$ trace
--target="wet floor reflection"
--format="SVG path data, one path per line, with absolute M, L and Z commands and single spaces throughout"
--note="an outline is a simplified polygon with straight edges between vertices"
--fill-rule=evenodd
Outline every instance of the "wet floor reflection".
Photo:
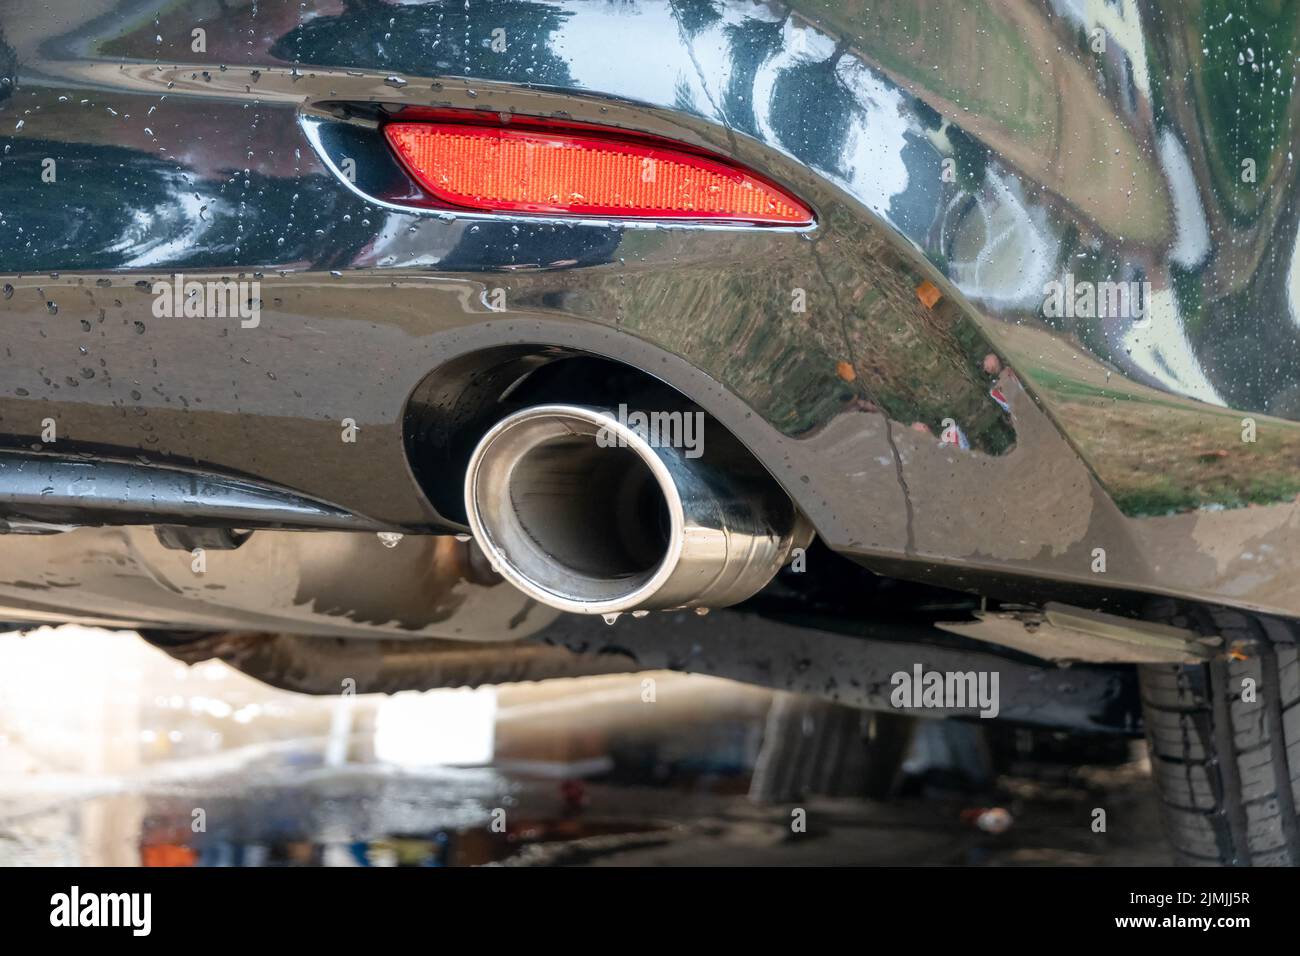
M 1033 767 L 1016 755 L 1015 735 L 988 736 L 979 728 L 909 735 L 910 757 L 884 799 L 869 800 L 871 763 L 862 761 L 861 714 L 717 679 L 666 673 L 608 676 L 475 690 L 315 699 L 268 688 L 215 661 L 187 668 L 131 635 L 67 628 L 0 636 L 0 865 L 247 866 L 378 866 L 906 863 L 990 864 L 1167 862 L 1145 769 L 1121 744 L 1059 742 L 1062 754 L 1035 749 Z M 980 823 L 980 806 L 994 801 L 1016 822 L 1003 833 Z M 1101 800 L 1111 811 L 1110 833 L 1092 833 L 1087 812 Z M 962 751 L 961 759 L 925 768 L 936 749 Z M 1003 774 L 991 777 L 991 753 Z

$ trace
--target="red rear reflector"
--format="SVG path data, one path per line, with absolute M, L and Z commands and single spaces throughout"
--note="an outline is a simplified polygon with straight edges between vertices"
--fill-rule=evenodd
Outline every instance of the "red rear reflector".
M 506 211 L 623 218 L 721 220 L 792 225 L 811 224 L 812 211 L 778 187 L 745 170 L 719 160 L 660 145 L 565 132 L 442 123 L 390 123 L 383 128 L 388 141 L 421 187 L 445 203 L 478 211 Z

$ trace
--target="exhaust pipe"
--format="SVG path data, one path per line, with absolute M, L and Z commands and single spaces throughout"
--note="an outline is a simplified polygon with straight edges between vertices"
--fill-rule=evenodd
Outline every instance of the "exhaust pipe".
M 469 463 L 465 491 L 468 520 L 475 538 L 501 575 L 537 601 L 564 611 L 603 615 L 689 607 L 723 607 L 749 598 L 769 582 L 797 546 L 807 546 L 813 532 L 786 493 L 728 433 L 716 427 L 701 435 L 701 447 L 687 450 L 646 439 L 647 430 L 628 426 L 637 417 L 597 407 L 554 404 L 529 407 L 502 420 L 482 438 Z

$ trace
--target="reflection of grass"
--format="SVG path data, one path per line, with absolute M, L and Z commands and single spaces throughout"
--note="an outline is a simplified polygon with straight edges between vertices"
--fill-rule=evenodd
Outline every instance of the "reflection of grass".
M 1300 496 L 1300 425 L 1264 415 L 1250 415 L 1256 422 L 1256 442 L 1242 442 L 1244 413 L 1180 398 L 1105 372 L 1105 367 L 1085 357 L 1071 343 L 1035 328 L 998 326 L 998 339 L 1014 362 L 1016 354 L 1034 357 L 1018 367 L 1123 512 L 1132 515 L 1159 515 L 1211 505 L 1231 507 L 1282 502 Z
M 1128 514 L 1160 514 L 1214 504 L 1229 507 L 1286 501 L 1300 494 L 1300 432 L 1291 423 L 1259 417 L 1256 443 L 1241 441 L 1241 415 L 1232 412 L 1202 414 L 1167 403 L 1154 404 L 1132 401 L 1113 401 L 1102 412 L 1095 403 L 1066 402 L 1055 407 L 1056 416 L 1078 446 L 1085 451 L 1119 507 Z
M 856 29 L 842 31 L 885 67 L 926 87 L 935 93 L 1028 138 L 1052 140 L 1057 136 L 1054 98 L 1024 39 L 985 2 L 959 5 L 918 3 L 914 0 L 880 0 L 876 2 L 812 0 L 801 6 L 822 23 Z M 989 63 L 999 64 L 995 75 L 985 70 Z M 929 69 L 935 61 L 944 64 L 941 70 Z M 970 54 L 971 44 L 979 46 L 979 53 Z
M 1114 500 L 1126 514 L 1152 516 L 1183 512 L 1198 508 L 1207 501 L 1230 508 L 1258 504 L 1273 504 L 1294 498 L 1297 493 L 1296 482 L 1277 475 L 1248 479 L 1244 485 L 1235 482 L 1216 485 L 1201 486 L 1193 490 L 1173 479 L 1160 477 L 1133 491 L 1117 493 Z
M 1272 158 L 1288 139 L 1287 111 L 1292 99 L 1276 91 L 1291 91 L 1294 77 L 1293 43 L 1297 6 L 1294 0 L 1259 0 L 1245 5 L 1237 0 L 1202 0 L 1197 14 L 1190 17 L 1189 27 L 1196 39 L 1187 46 L 1194 67 L 1191 74 L 1202 89 L 1207 109 L 1201 112 L 1215 189 L 1237 219 L 1244 221 L 1268 195 L 1257 184 L 1241 182 L 1241 161 L 1249 158 L 1255 162 L 1262 183 Z M 1250 50 L 1250 59 L 1239 62 Z
M 629 263 L 675 262 L 671 270 L 623 266 L 564 274 L 539 274 L 535 281 L 551 293 L 571 280 L 574 296 L 568 306 L 685 357 L 731 390 L 786 435 L 804 435 L 823 427 L 846 408 L 877 408 L 903 427 L 922 422 L 938 435 L 945 417 L 955 420 L 976 450 L 999 455 L 1014 444 L 1014 433 L 1002 411 L 989 395 L 989 378 L 980 366 L 990 347 L 982 332 L 947 299 L 925 308 L 916 294 L 922 278 L 909 270 L 895 247 L 844 211 L 829 213 L 828 231 L 841 240 L 775 246 L 767 236 L 736 234 L 718 248 L 716 258 L 681 263 L 662 234 L 628 231 L 621 251 Z M 529 301 L 520 275 L 510 296 L 516 304 Z M 805 311 L 793 311 L 792 290 L 806 292 Z
M 815 254 L 824 279 L 837 292 L 836 302 L 846 312 L 843 328 L 858 378 L 857 386 L 893 420 L 904 424 L 923 423 L 938 433 L 945 418 L 951 418 L 961 427 L 974 448 L 996 455 L 1005 451 L 1014 443 L 1014 434 L 1000 409 L 989 396 L 989 379 L 980 366 L 990 347 L 986 336 L 948 299 L 926 309 L 919 301 L 915 290 L 922 281 L 880 236 L 869 234 L 848 216 L 835 219 L 834 226 L 845 238 L 840 244 L 819 243 Z
M 1140 394 L 1124 389 L 1130 383 L 1121 378 L 1115 380 L 1121 387 L 1101 386 L 1079 380 L 1044 367 L 1029 368 L 1029 376 L 1038 387 L 1049 391 L 1063 400 L 1084 400 L 1095 399 L 1110 402 L 1136 402 L 1150 406 L 1162 406 L 1183 411 L 1187 409 L 1176 400 L 1157 397 L 1163 393 Z

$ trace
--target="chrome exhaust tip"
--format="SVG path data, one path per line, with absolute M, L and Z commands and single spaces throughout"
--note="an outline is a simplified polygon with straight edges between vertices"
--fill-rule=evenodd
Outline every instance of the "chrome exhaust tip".
M 632 416 L 597 407 L 556 404 L 531 407 L 503 419 L 483 437 L 470 460 L 465 487 L 466 509 L 474 537 L 502 576 L 541 603 L 574 613 L 608 614 L 688 607 L 722 607 L 746 599 L 769 582 L 797 546 L 808 544 L 812 531 L 783 490 L 725 431 L 709 431 L 702 448 L 687 450 L 650 441 L 644 430 L 627 425 Z

